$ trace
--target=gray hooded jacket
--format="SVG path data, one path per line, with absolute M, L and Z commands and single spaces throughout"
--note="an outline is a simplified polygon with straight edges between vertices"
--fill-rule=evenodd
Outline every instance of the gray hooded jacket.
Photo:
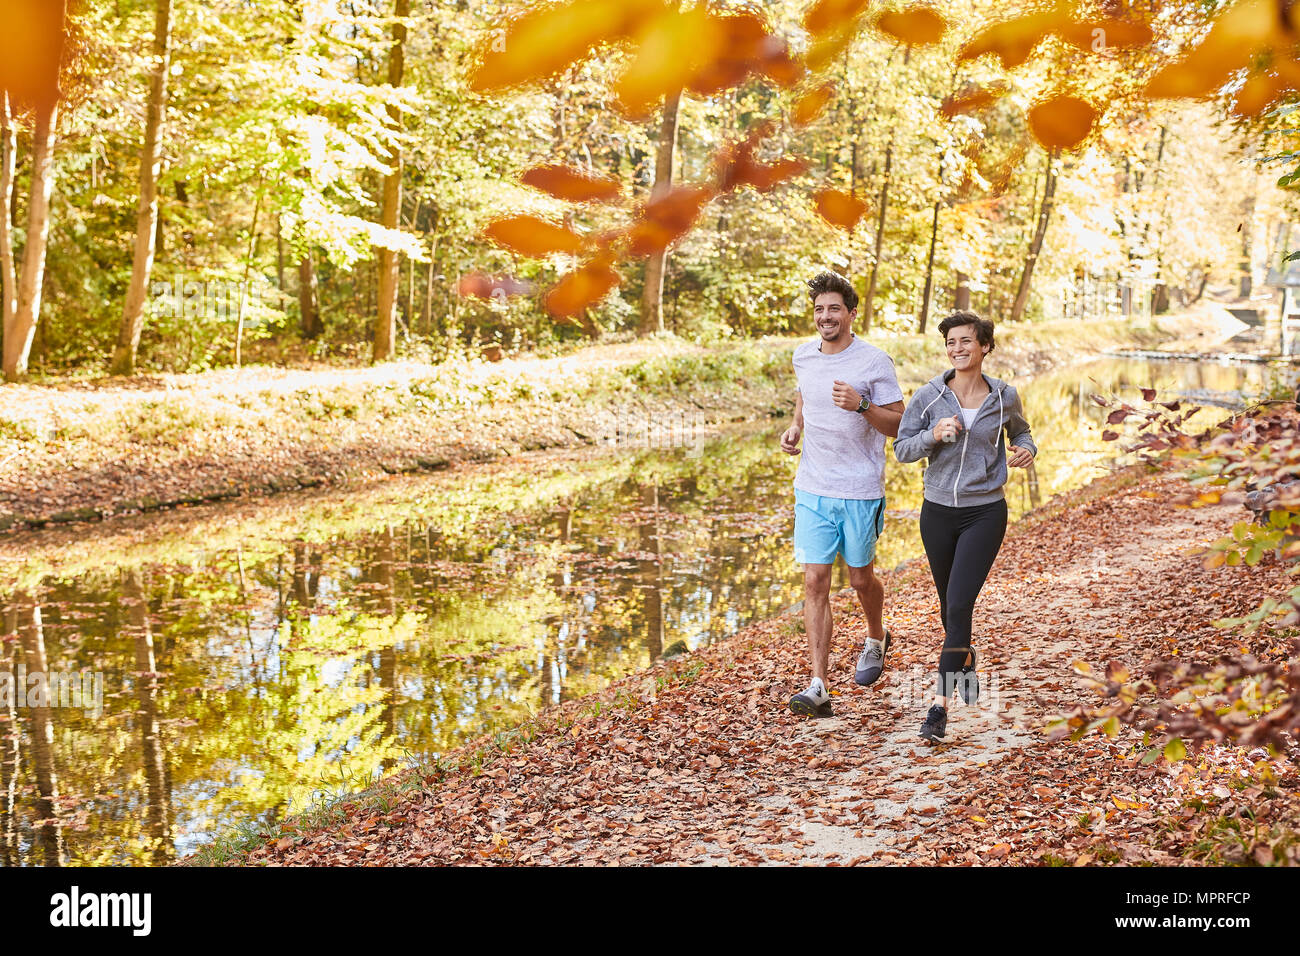
M 940 419 L 955 416 L 962 422 L 960 402 L 947 384 L 956 373 L 950 369 L 919 388 L 906 406 L 893 447 L 896 459 L 903 464 L 929 457 L 924 477 L 924 497 L 929 501 L 953 507 L 966 507 L 987 504 L 1003 499 L 1008 473 L 1005 436 L 1010 436 L 1010 444 L 1038 453 L 1016 389 L 1000 380 L 982 375 L 991 390 L 980 407 L 970 428 L 964 428 L 952 443 L 935 441 L 933 428 Z

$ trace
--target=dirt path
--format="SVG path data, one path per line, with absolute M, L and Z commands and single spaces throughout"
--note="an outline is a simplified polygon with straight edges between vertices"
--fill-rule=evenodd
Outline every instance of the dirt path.
M 983 693 L 978 707 L 953 706 L 946 743 L 932 747 L 916 735 L 930 694 L 929 672 L 939 648 L 937 601 L 923 561 L 889 576 L 887 614 L 895 639 L 884 678 L 871 690 L 854 687 L 850 676 L 864 624 L 848 593 L 836 596 L 835 717 L 818 721 L 795 718 L 785 704 L 806 678 L 798 614 L 755 625 L 721 644 L 547 713 L 513 739 L 467 748 L 452 763 L 380 789 L 394 804 L 359 797 L 315 827 L 289 828 L 249 856 L 250 863 L 785 863 L 1056 864 L 1181 862 L 1192 835 L 1248 800 L 1257 818 L 1296 787 L 1295 753 L 1272 763 L 1281 795 L 1251 783 L 1241 774 L 1265 754 L 1211 747 L 1178 764 L 1141 764 L 1142 738 L 1133 732 L 1049 744 L 1041 730 L 1052 716 L 1095 698 L 1070 668 L 1075 660 L 1121 662 L 1139 676 L 1159 657 L 1213 657 L 1226 639 L 1212 620 L 1244 613 L 1290 579 L 1276 566 L 1206 570 L 1184 553 L 1227 532 L 1243 512 L 1227 505 L 1187 511 L 1169 503 L 1180 482 L 1154 476 L 1117 490 L 1084 489 L 1013 529 L 977 608 L 976 623 Z M 1264 631 L 1252 649 L 1263 656 L 1274 652 Z

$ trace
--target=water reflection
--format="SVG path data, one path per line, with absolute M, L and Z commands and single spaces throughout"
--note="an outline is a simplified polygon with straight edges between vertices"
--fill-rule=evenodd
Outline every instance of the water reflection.
M 802 582 L 790 550 L 792 459 L 777 452 L 777 424 L 713 441 L 698 458 L 670 450 L 552 455 L 396 483 L 393 491 L 282 499 L 251 511 L 199 511 L 175 528 L 164 518 L 62 534 L 33 534 L 4 543 L 4 577 L 18 583 L 0 598 L 4 610 L 0 676 L 25 671 L 102 672 L 106 697 L 101 717 L 73 708 L 0 700 L 0 860 L 4 865 L 168 863 L 222 828 L 249 821 L 267 824 L 324 790 L 352 787 L 401 764 L 405 753 L 439 753 L 479 734 L 509 727 L 549 704 L 581 696 L 649 663 L 677 641 L 697 649 L 798 601 Z M 1261 368 L 1111 361 L 1019 383 L 1042 455 L 1034 470 L 1015 472 L 1008 494 L 1013 517 L 1099 474 L 1117 448 L 1099 441 L 1104 412 L 1087 395 L 1154 384 L 1159 388 L 1256 392 L 1264 385 Z M 917 526 L 921 468 L 890 463 L 886 484 L 890 504 L 878 559 L 885 568 L 922 553 Z

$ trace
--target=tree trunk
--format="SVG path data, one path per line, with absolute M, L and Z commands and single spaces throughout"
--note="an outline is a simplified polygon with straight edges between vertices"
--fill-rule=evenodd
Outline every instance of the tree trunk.
M 1197 290 L 1193 298 L 1191 299 L 1189 304 L 1194 304 L 1200 301 L 1203 296 L 1208 283 L 1209 273 L 1211 267 L 1209 262 L 1202 266 L 1202 270 Z
M 29 352 L 39 314 L 48 234 L 48 214 L 53 185 L 54 172 L 52 160 L 57 116 L 57 104 L 38 107 L 33 135 L 30 197 L 28 207 L 27 236 L 17 294 L 16 310 L 4 337 L 3 374 L 6 381 L 16 381 L 26 376 Z
M 1034 269 L 1041 250 L 1050 219 L 1058 172 L 1052 164 L 1056 154 L 1050 153 L 1047 158 L 1047 172 L 1036 227 L 1026 257 L 1009 321 L 1019 321 L 1023 316 L 1026 308 Z
M 155 32 L 153 44 L 153 64 L 139 177 L 140 184 L 132 276 L 127 294 L 118 339 L 110 367 L 110 374 L 123 375 L 134 374 L 148 288 L 158 237 L 158 182 L 161 160 L 161 136 L 165 113 L 166 83 L 169 67 L 169 44 L 171 0 L 157 0 L 155 12 Z
M 933 267 L 937 238 L 937 232 L 941 203 L 941 199 L 936 199 L 933 206 L 932 232 L 927 259 L 925 279 L 918 323 L 918 333 L 925 334 L 933 282 Z
M 61 866 L 64 862 L 63 830 L 59 820 L 58 783 L 54 752 L 55 730 L 49 698 L 49 671 L 45 646 L 41 610 L 33 594 L 17 591 L 14 600 L 19 605 L 18 628 L 24 654 L 24 662 L 28 677 L 39 672 L 46 681 L 46 697 L 35 706 L 29 706 L 28 729 L 32 764 L 36 781 L 37 796 L 34 802 L 35 818 L 41 822 L 35 825 L 34 845 L 41 848 L 44 865 Z
M 319 311 L 317 292 L 317 279 L 310 253 L 303 256 L 299 263 L 299 284 L 298 295 L 300 311 L 300 326 L 303 336 L 308 339 L 316 339 L 323 331 L 323 325 Z
M 170 794 L 166 782 L 166 750 L 160 727 L 160 709 L 159 705 L 160 681 L 144 581 L 139 571 L 133 569 L 123 573 L 123 600 L 126 622 L 122 630 L 134 646 L 134 667 L 136 674 L 136 707 L 135 720 L 140 732 L 142 765 L 144 773 L 145 821 L 148 836 L 151 842 L 151 862 L 155 865 L 164 865 L 171 857 Z
M 863 334 L 869 333 L 874 316 L 874 300 L 876 292 L 883 244 L 884 230 L 888 205 L 888 195 L 891 182 L 893 141 L 891 132 L 891 140 L 886 149 L 883 173 L 884 177 L 880 194 L 873 251 L 873 260 L 865 298 L 862 325 Z
M 17 306 L 17 283 L 12 237 L 14 179 L 17 144 L 16 129 L 11 116 L 8 94 L 0 89 L 0 356 L 4 355 L 3 342 L 13 324 Z
M 957 311 L 968 311 L 971 307 L 971 291 L 969 283 L 970 278 L 967 274 L 958 271 L 954 299 L 954 309 Z
M 249 279 L 252 263 L 257 254 L 258 236 L 258 226 L 263 197 L 262 182 L 260 173 L 257 182 L 257 194 L 253 214 L 248 249 L 240 288 L 236 319 L 237 325 L 236 330 L 234 356 L 234 363 L 237 369 L 242 366 L 242 340 L 245 305 L 247 300 Z
M 374 339 L 373 360 L 377 362 L 391 359 L 395 353 L 396 309 L 399 279 L 399 254 L 394 250 L 378 249 L 378 297 Z M 394 140 L 387 159 L 390 172 L 383 178 L 381 224 L 385 229 L 398 229 L 401 204 L 401 186 L 403 163 L 400 145 Z M 404 45 L 407 34 L 405 18 L 409 16 L 410 0 L 395 0 L 395 16 L 401 19 L 393 24 L 388 66 L 388 84 L 395 88 L 402 84 L 404 69 Z M 397 107 L 390 105 L 387 109 L 393 137 L 400 131 L 401 115 Z
M 673 164 L 678 125 L 678 117 L 681 91 L 668 97 L 665 103 L 659 139 L 654 182 L 651 194 L 651 200 L 663 195 L 672 188 Z M 641 318 L 639 332 L 641 336 L 663 331 L 662 299 L 664 276 L 666 270 L 668 251 L 665 249 L 650 256 L 646 266 Z

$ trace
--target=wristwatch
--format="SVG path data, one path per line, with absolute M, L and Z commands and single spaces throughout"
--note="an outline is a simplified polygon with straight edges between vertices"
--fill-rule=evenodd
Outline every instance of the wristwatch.
M 870 398 L 865 396 L 860 399 L 860 403 L 857 412 L 862 413 L 868 410 L 871 405 Z

